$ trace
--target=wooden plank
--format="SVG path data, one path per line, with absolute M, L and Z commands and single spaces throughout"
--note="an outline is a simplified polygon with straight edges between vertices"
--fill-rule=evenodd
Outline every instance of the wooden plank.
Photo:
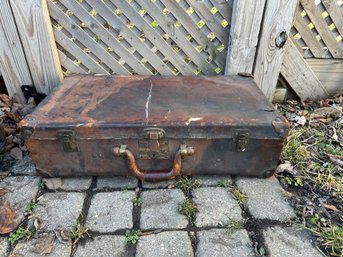
M 260 27 L 263 15 L 265 0 L 245 1 L 235 0 L 234 3 L 231 24 L 230 36 L 229 40 L 225 72 L 226 75 L 235 75 L 240 72 L 252 73 L 254 59 L 258 42 L 258 36 L 260 31 Z
M 193 45 L 186 39 L 184 34 L 178 28 L 174 28 L 174 26 L 170 26 L 167 22 L 160 22 L 159 26 L 174 40 L 191 59 L 205 74 L 210 75 L 216 75 L 216 72 L 213 70 L 217 67 L 212 67 L 201 54 L 197 52 Z M 144 9 L 148 11 L 151 17 L 156 20 L 161 21 L 166 20 L 166 18 L 160 10 L 151 1 L 141 0 L 136 0 Z
M 342 37 L 343 37 L 343 14 L 342 10 L 338 5 L 336 1 L 328 0 L 321 0 L 321 1 L 325 7 L 335 25 L 336 28 Z M 343 56 L 342 57 L 343 59 Z
M 218 11 L 224 18 L 228 23 L 231 19 L 232 9 L 233 4 L 233 0 L 230 0 L 229 2 L 225 0 L 210 0 L 215 7 L 216 7 Z
M 282 42 L 281 38 L 287 39 L 287 35 L 289 34 L 291 27 L 297 4 L 297 0 L 273 0 L 271 1 L 267 1 L 266 4 L 260 40 L 255 63 L 254 72 L 255 81 L 264 93 L 268 99 L 272 100 L 284 55 L 285 47 L 280 44 L 277 46 L 276 42 Z
M 62 73 L 51 25 L 47 6 L 45 0 L 11 0 L 10 2 L 13 12 L 27 61 L 34 84 L 38 92 L 49 94 L 54 87 L 58 86 L 62 78 Z
M 306 61 L 311 69 L 322 83 L 325 88 L 330 95 L 343 94 L 343 59 L 307 59 Z
M 112 57 L 105 49 L 95 42 L 95 40 L 82 29 L 71 19 L 67 16 L 54 4 L 50 1 L 48 1 L 49 9 L 51 17 L 52 17 L 76 38 L 91 51 L 105 64 L 115 72 L 115 74 L 124 74 L 130 75 L 129 71 L 119 64 L 117 60 Z
M 293 89 L 301 99 L 314 99 L 327 98 L 329 95 L 325 88 L 313 72 L 307 63 L 303 58 L 301 54 L 297 49 L 291 40 L 288 40 L 286 50 L 285 56 L 281 68 L 281 73 L 286 80 Z
M 16 101 L 24 103 L 25 99 L 21 91 L 20 85 L 33 85 L 29 69 L 26 62 L 24 52 L 21 45 L 20 40 L 10 6 L 9 0 L 0 0 L 0 71 L 2 75 L 6 85 L 7 90 L 9 95 L 13 96 Z
M 308 25 L 304 19 L 301 15 L 299 11 L 297 11 L 294 23 L 294 26 L 301 36 L 312 53 L 316 58 L 331 58 L 331 56 L 329 52 L 328 51 L 324 51 L 323 48 L 315 36 L 315 34 L 311 31 L 307 25 Z
M 115 29 L 119 30 L 123 37 L 143 56 L 149 63 L 152 66 L 162 75 L 173 75 L 172 71 L 168 68 L 158 56 L 153 53 L 145 43 L 143 43 L 141 39 L 137 37 L 137 35 L 124 24 L 104 3 L 100 1 L 96 2 L 92 1 L 88 1 L 87 3 L 99 12 L 101 15 L 108 23 L 111 26 Z
M 342 58 L 343 56 L 343 50 L 338 44 L 336 41 L 325 20 L 322 18 L 321 13 L 315 4 L 313 0 L 301 0 L 301 3 L 308 16 L 314 25 L 316 29 L 328 48 L 330 52 L 334 58 Z

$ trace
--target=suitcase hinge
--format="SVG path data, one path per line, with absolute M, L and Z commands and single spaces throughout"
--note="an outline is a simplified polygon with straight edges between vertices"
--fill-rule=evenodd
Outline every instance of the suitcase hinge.
M 249 133 L 247 131 L 243 130 L 241 131 L 236 131 L 235 136 L 235 143 L 236 151 L 239 152 L 245 152 L 247 149 L 249 141 Z
M 73 131 L 69 130 L 60 130 L 62 131 L 58 131 L 58 138 L 61 143 L 62 143 L 63 149 L 66 152 L 78 152 L 79 150 L 79 148 L 76 141 L 75 134 Z

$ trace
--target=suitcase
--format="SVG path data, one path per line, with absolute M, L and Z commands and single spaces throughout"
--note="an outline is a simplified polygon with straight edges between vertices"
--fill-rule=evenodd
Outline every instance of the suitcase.
M 21 122 L 22 132 L 39 175 L 46 177 L 62 176 L 105 175 L 132 175 L 141 180 L 152 181 L 168 180 L 180 175 L 233 175 L 267 177 L 272 175 L 276 167 L 289 126 L 285 118 L 277 113 L 251 78 L 242 76 L 195 76 L 173 77 L 129 76 L 106 76 L 76 75 L 64 79 L 62 84 L 29 115 Z

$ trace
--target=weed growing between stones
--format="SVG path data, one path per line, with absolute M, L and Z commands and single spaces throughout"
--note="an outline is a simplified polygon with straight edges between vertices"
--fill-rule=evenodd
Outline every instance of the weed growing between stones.
M 10 243 L 12 245 L 16 243 L 20 240 L 22 239 L 29 240 L 33 235 L 35 233 L 28 228 L 19 227 L 17 230 L 11 233 L 10 234 L 8 239 Z
M 136 196 L 132 201 L 133 201 L 134 206 L 140 207 L 142 203 L 142 199 L 140 197 Z
M 243 207 L 246 203 L 248 199 L 247 195 L 243 192 L 239 190 L 239 189 L 235 187 L 231 187 L 231 192 L 237 201 L 240 206 Z
M 193 221 L 195 218 L 196 213 L 199 211 L 197 205 L 193 202 L 190 199 L 186 198 L 183 203 L 179 206 L 179 212 L 184 215 L 191 221 Z
M 232 182 L 229 180 L 223 180 L 219 181 L 217 185 L 220 187 L 227 188 L 232 187 Z
M 134 230 L 127 230 L 125 233 L 125 239 L 127 243 L 133 244 L 137 243 L 140 239 L 141 235 L 142 237 L 142 232 L 140 230 L 136 230 L 132 229 Z
M 37 206 L 37 201 L 36 200 L 32 200 L 26 207 L 26 211 L 28 212 L 32 212 Z
M 77 222 L 70 230 L 70 237 L 72 241 L 73 246 L 74 246 L 83 238 L 87 237 L 91 237 L 88 231 L 90 230 L 85 226 L 81 224 L 81 220 L 83 219 L 83 215 L 81 214 L 77 221 Z
M 180 189 L 187 194 L 190 194 L 191 191 L 197 188 L 201 185 L 199 181 L 195 179 L 185 176 L 181 176 L 174 184 L 176 188 Z
M 238 220 L 233 219 L 229 222 L 231 223 L 228 225 L 227 231 L 229 234 L 233 234 L 238 231 L 244 228 L 244 223 L 242 221 L 238 221 Z

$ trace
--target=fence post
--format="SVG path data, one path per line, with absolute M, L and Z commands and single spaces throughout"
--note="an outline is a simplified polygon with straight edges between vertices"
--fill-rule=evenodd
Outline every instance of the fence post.
M 59 84 L 62 78 L 62 73 L 57 50 L 53 34 L 49 15 L 46 0 L 12 0 L 10 1 L 14 16 L 25 54 L 28 65 L 31 73 L 32 79 L 37 91 L 47 94 L 49 94 L 53 88 Z
M 231 21 L 230 34 L 228 46 L 228 52 L 226 62 L 225 75 L 235 75 L 240 72 L 252 73 L 253 65 L 255 57 L 261 23 L 263 15 L 263 12 L 266 0 L 234 0 L 232 16 Z
M 13 96 L 16 101 L 20 102 L 24 102 L 25 100 L 20 87 L 22 85 L 32 85 L 32 81 L 25 57 L 16 27 L 9 2 L 9 0 L 0 0 L 0 73 L 2 73 L 3 78 L 5 82 L 7 90 L 9 95 Z
M 261 29 L 259 45 L 257 52 L 254 68 L 254 77 L 257 84 L 268 98 L 272 100 L 279 75 L 284 55 L 286 42 L 291 28 L 298 0 L 267 0 L 264 14 L 264 18 Z

